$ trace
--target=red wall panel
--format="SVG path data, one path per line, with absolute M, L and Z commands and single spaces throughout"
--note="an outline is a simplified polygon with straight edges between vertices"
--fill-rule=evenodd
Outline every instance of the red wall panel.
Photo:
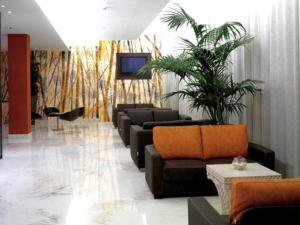
M 8 81 L 9 103 L 9 134 L 29 134 L 31 131 L 31 104 L 30 81 L 30 37 L 25 34 L 8 34 Z

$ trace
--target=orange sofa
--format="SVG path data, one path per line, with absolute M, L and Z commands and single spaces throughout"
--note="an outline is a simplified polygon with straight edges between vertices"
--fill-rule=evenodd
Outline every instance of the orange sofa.
M 252 143 L 248 143 L 247 129 L 245 125 L 207 125 L 205 126 L 155 127 L 153 130 L 153 145 L 147 145 L 145 148 L 145 175 L 147 183 L 155 198 L 175 196 L 208 195 L 214 195 L 217 193 L 214 184 L 206 178 L 206 164 L 222 164 L 231 163 L 234 157 L 240 155 L 246 157 L 249 162 L 257 162 L 271 169 L 274 169 L 274 152 L 261 146 Z

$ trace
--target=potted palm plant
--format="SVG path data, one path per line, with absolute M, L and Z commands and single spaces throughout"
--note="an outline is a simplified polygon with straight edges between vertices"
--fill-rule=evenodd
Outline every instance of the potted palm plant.
M 139 72 L 144 73 L 150 70 L 161 72 L 171 72 L 180 77 L 180 82 L 186 82 L 183 89 L 166 94 L 166 98 L 176 95 L 189 101 L 191 107 L 198 110 L 203 109 L 211 119 L 221 124 L 228 123 L 230 114 L 240 114 L 246 106 L 242 102 L 243 96 L 250 94 L 254 95 L 258 90 L 257 85 L 259 81 L 248 79 L 238 82 L 234 81 L 232 73 L 229 72 L 229 66 L 231 63 L 229 57 L 234 50 L 252 41 L 253 38 L 249 36 L 241 23 L 237 22 L 228 22 L 218 27 L 212 28 L 208 25 L 198 24 L 181 6 L 176 6 L 168 11 L 162 18 L 163 22 L 167 23 L 169 29 L 176 30 L 187 24 L 192 29 L 195 36 L 195 41 L 181 38 L 184 47 L 181 53 L 177 56 L 170 55 L 162 56 L 156 60 L 149 62 Z

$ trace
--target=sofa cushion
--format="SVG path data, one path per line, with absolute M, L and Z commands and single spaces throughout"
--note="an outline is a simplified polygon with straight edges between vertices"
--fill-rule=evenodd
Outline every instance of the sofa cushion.
M 118 112 L 119 111 L 123 111 L 125 109 L 131 108 L 135 108 L 135 104 L 118 104 L 117 107 Z
M 180 126 L 197 125 L 201 125 L 214 124 L 216 123 L 210 120 L 177 120 L 175 121 L 163 121 L 145 122 L 143 125 L 143 129 L 152 129 L 157 126 Z
M 153 112 L 149 110 L 138 110 L 136 111 L 128 111 L 127 115 L 130 117 L 132 124 L 143 126 L 143 123 L 146 122 L 153 121 Z
M 130 111 L 146 111 L 144 110 L 150 111 L 154 109 L 152 108 L 126 108 L 123 110 L 126 114 L 127 113 Z
M 181 181 L 185 180 L 192 181 L 207 180 L 206 171 L 206 164 L 201 160 L 183 159 L 177 160 L 179 159 L 175 159 L 171 160 L 166 160 L 164 161 L 163 172 L 163 180 L 168 181 Z
M 176 110 L 154 110 L 154 121 L 171 121 L 178 120 L 179 118 L 179 112 Z
M 144 103 L 142 104 L 135 104 L 135 107 L 138 108 L 153 108 L 153 104 L 149 103 Z
M 183 158 L 198 158 L 202 159 L 202 150 L 201 135 L 200 126 L 158 126 L 153 129 L 153 142 L 156 149 L 160 154 L 162 158 L 166 159 Z
M 213 126 L 201 126 L 202 141 L 203 147 L 203 155 L 204 159 L 217 158 L 230 157 L 239 156 L 239 155 L 243 156 L 247 156 L 248 150 L 248 140 L 247 129 L 245 125 L 217 125 Z
M 270 180 L 256 179 L 252 179 L 244 180 L 242 179 L 233 181 L 232 188 L 231 199 L 230 220 L 233 222 L 238 221 L 244 212 L 248 209 L 260 207 L 285 206 L 290 205 L 300 205 L 300 179 L 274 179 Z

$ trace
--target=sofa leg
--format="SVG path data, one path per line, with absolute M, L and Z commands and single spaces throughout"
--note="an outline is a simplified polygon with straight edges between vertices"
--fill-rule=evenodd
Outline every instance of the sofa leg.
M 164 197 L 163 194 L 153 194 L 154 199 L 162 199 Z

